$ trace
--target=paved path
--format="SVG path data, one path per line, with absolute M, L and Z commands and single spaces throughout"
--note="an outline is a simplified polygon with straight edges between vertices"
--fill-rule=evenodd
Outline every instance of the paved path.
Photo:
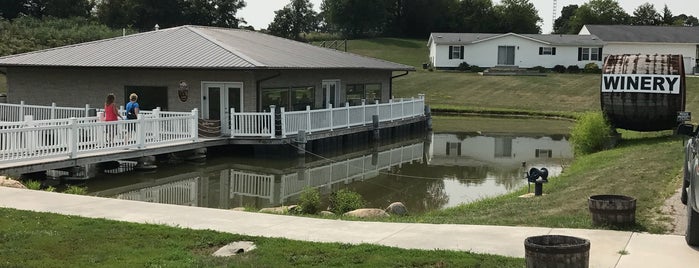
M 367 243 L 411 249 L 443 249 L 467 251 L 524 258 L 524 239 L 530 236 L 552 234 L 567 235 L 589 239 L 591 243 L 590 258 L 590 267 L 699 267 L 699 250 L 687 246 L 682 235 L 656 235 L 641 233 L 601 230 L 495 226 L 440 224 L 388 223 L 332 220 L 266 214 L 141 202 L 0 187 L 0 207 L 46 212 L 140 223 L 162 224 L 195 229 L 207 229 L 253 236 L 275 237 L 318 242 Z M 621 256 L 621 250 L 629 253 Z

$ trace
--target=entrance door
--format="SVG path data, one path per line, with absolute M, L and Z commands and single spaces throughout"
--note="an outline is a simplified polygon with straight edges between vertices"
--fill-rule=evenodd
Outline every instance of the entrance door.
M 498 65 L 514 65 L 515 60 L 515 47 L 513 46 L 499 46 L 498 49 Z
M 322 88 L 324 97 L 323 98 L 323 107 L 328 109 L 328 104 L 332 104 L 334 107 L 338 107 L 339 102 L 340 80 L 322 80 Z
M 234 108 L 236 112 L 241 112 L 243 108 L 243 83 L 237 82 L 232 82 L 220 83 L 214 82 L 212 83 L 204 83 L 202 90 L 202 116 L 204 119 L 215 120 L 220 120 L 221 124 L 221 133 L 225 135 L 230 135 L 231 124 L 230 117 L 230 112 L 231 108 Z

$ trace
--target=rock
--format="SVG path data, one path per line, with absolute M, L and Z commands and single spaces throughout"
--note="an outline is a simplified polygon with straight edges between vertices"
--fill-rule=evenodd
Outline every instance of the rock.
M 343 216 L 349 216 L 361 218 L 369 218 L 386 217 L 390 217 L 390 215 L 383 210 L 381 209 L 368 208 L 364 208 L 362 209 L 357 209 L 343 214 Z
M 237 242 L 233 242 L 221 248 L 212 254 L 213 256 L 222 257 L 226 257 L 245 253 L 246 252 L 254 250 L 256 247 L 254 243 L 249 241 L 241 241 Z
M 321 211 L 319 214 L 322 216 L 335 216 L 335 213 L 334 213 L 330 211 Z
M 299 209 L 297 205 L 291 205 L 289 206 L 284 206 L 260 209 L 259 212 L 266 213 L 281 214 L 294 213 Z
M 396 215 L 403 216 L 407 214 L 408 213 L 407 209 L 403 203 L 401 202 L 395 202 L 391 204 L 384 210 L 387 212 L 387 213 Z
M 243 211 L 247 210 L 243 207 L 238 207 L 234 208 L 230 209 L 230 210 L 235 211 Z
M 0 176 L 0 186 L 6 187 L 24 189 L 28 189 L 23 184 L 18 181 L 8 178 L 4 176 Z

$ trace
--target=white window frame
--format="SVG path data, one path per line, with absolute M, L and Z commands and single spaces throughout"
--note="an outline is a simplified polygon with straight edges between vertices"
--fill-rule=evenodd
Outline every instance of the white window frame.
M 542 47 L 542 55 L 553 55 L 553 47 Z
M 459 45 L 453 45 L 451 46 L 452 54 L 452 59 L 461 59 L 461 46 Z
M 582 50 L 582 54 L 581 61 L 601 61 L 602 59 L 601 55 L 599 53 L 599 48 L 597 47 L 583 47 Z

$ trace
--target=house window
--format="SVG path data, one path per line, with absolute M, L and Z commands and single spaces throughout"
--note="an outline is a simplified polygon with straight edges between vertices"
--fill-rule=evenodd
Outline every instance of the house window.
M 450 59 L 463 59 L 461 55 L 461 47 L 463 46 L 451 46 L 450 52 L 451 50 L 451 55 Z
M 539 47 L 539 55 L 556 55 L 556 48 L 554 47 Z
M 535 152 L 535 157 L 538 158 L 552 158 L 552 150 L 542 149 L 536 149 Z
M 366 100 L 366 103 L 374 103 L 376 100 L 381 101 L 381 84 L 377 83 L 372 84 L 350 84 L 346 86 L 346 100 L 351 106 L 361 105 L 361 101 L 362 99 Z
M 461 156 L 461 143 L 459 142 L 447 142 L 446 145 L 446 154 L 449 155 Z
M 581 61 L 601 61 L 601 48 L 579 48 L 578 51 L 578 60 Z
M 124 86 L 124 98 L 122 99 L 124 102 L 124 107 L 129 101 L 129 97 L 131 93 L 136 93 L 138 96 L 139 109 L 143 110 L 152 110 L 158 107 L 160 107 L 162 111 L 168 111 L 168 88 L 163 86 Z
M 288 111 L 306 110 L 306 106 L 311 106 L 311 108 L 315 108 L 315 87 L 311 86 L 301 86 L 297 87 L 267 88 L 262 89 L 260 94 L 261 100 L 261 106 L 263 110 L 269 110 L 269 105 L 275 105 L 277 109 L 283 107 Z

